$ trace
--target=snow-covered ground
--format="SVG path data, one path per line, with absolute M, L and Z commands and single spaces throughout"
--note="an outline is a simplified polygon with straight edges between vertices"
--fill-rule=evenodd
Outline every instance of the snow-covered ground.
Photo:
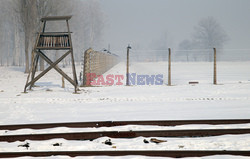
M 0 124 L 46 123 L 51 122 L 71 122 L 109 120 L 164 120 L 177 119 L 181 120 L 188 119 L 227 119 L 250 118 L 250 62 L 222 62 L 218 63 L 218 85 L 213 85 L 213 64 L 204 62 L 191 63 L 184 63 L 176 62 L 172 64 L 172 86 L 167 86 L 167 63 L 162 62 L 154 63 L 132 63 L 130 67 L 130 72 L 145 75 L 150 75 L 163 74 L 164 84 L 160 85 L 124 86 L 124 85 L 115 86 L 86 87 L 80 88 L 79 94 L 73 94 L 74 88 L 66 81 L 66 88 L 61 88 L 61 76 L 55 71 L 50 72 L 36 83 L 37 87 L 27 93 L 22 93 L 28 75 L 23 73 L 23 68 L 13 67 L 0 67 Z M 11 143 L 0 142 L 0 152 L 11 151 L 61 150 L 126 150 L 130 149 L 173 150 L 185 149 L 186 150 L 198 149 L 217 150 L 250 150 L 250 135 L 224 135 L 224 136 L 200 138 L 159 138 L 169 141 L 161 144 L 143 144 L 143 137 L 132 139 L 111 139 L 116 147 L 116 149 L 102 143 L 107 139 L 106 137 L 100 138 L 93 141 L 68 141 L 61 139 L 55 139 L 47 141 L 28 141 L 31 145 L 30 149 L 26 150 L 17 146 L 26 142 L 19 142 L 19 141 Z M 241 124 L 237 125 L 221 125 L 217 126 L 205 125 L 191 125 L 172 127 L 144 126 L 126 126 L 111 128 L 94 128 L 78 129 L 60 128 L 40 130 L 32 130 L 28 129 L 13 131 L 0 131 L 1 135 L 29 133 L 54 132 L 86 131 L 119 130 L 188 129 L 196 128 L 200 129 L 213 128 L 249 128 L 250 124 Z M 125 63 L 120 63 L 104 74 L 104 77 L 109 74 L 122 75 L 125 77 Z M 198 85 L 189 85 L 188 81 L 199 81 Z M 140 156 L 129 156 L 125 158 L 149 158 Z M 62 146 L 56 147 L 52 146 L 53 143 L 62 143 Z M 70 67 L 63 70 L 70 74 Z M 223 156 L 225 158 L 233 158 L 233 156 Z M 212 156 L 215 158 L 222 158 L 222 156 Z M 77 67 L 78 75 L 81 67 Z M 122 82 L 125 84 L 125 78 Z

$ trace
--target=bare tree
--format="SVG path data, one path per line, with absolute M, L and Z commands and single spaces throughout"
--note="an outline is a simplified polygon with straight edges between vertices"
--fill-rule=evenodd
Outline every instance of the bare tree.
M 6 0 L 4 1 L 0 1 L 0 41 L 2 45 L 0 55 L 0 61 L 1 65 L 16 65 L 25 64 L 25 72 L 29 71 L 30 60 L 32 59 L 31 54 L 32 50 L 34 46 L 35 39 L 40 26 L 40 18 L 51 15 L 56 16 L 69 15 L 73 15 L 70 26 L 74 33 L 72 37 L 73 38 L 74 50 L 75 55 L 78 56 L 76 61 L 80 61 L 83 50 L 89 47 L 99 47 L 102 41 L 102 36 L 104 25 L 104 17 L 100 7 L 98 1 L 94 0 L 83 0 L 85 1 L 77 0 Z M 61 25 L 52 25 L 51 28 L 57 30 L 59 27 L 61 30 Z M 40 69 L 43 69 L 43 61 L 40 61 Z
M 0 37 L 1 43 L 1 51 L 0 55 L 1 61 L 1 65 L 9 65 L 10 63 L 9 58 L 10 60 L 10 56 L 12 56 L 12 49 L 10 45 L 11 45 L 11 38 L 12 40 L 11 30 L 13 27 L 12 16 L 7 16 L 11 14 L 11 11 L 7 8 L 12 5 L 11 4 L 9 1 L 0 1 L 0 25 L 1 39 Z
M 23 24 L 24 36 L 25 54 L 25 73 L 28 73 L 29 71 L 29 56 L 30 48 L 32 48 L 32 46 L 31 45 L 34 38 L 35 29 L 36 23 L 37 11 L 36 4 L 36 0 L 21 0 L 18 2 L 19 8 L 18 12 L 20 13 L 21 20 L 22 26 Z
M 218 48 L 223 48 L 223 47 L 225 43 L 228 39 L 228 37 L 226 33 L 217 21 L 212 17 L 206 17 L 208 18 L 201 19 L 196 27 L 194 28 L 195 30 L 193 34 L 193 43 L 194 43 L 193 47 L 203 49 L 211 49 L 215 47 Z M 210 61 L 212 61 L 212 56 L 210 53 L 209 60 Z
M 22 37 L 21 39 L 23 33 L 23 29 L 21 21 L 20 8 L 21 1 L 9 1 L 12 2 L 12 7 L 9 7 L 13 9 L 11 16 L 8 17 L 12 17 L 12 20 L 14 24 L 14 41 L 11 43 L 14 43 L 13 60 L 13 65 L 15 66 L 20 65 L 18 66 L 22 65 L 23 61 L 22 48 L 23 42 Z

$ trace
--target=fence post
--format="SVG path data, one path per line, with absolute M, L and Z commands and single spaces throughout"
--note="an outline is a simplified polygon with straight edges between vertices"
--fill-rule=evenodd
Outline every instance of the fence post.
M 217 73 L 216 60 L 216 48 L 213 48 L 214 52 L 214 71 L 213 80 L 213 84 L 216 85 L 217 83 Z
M 168 86 L 171 86 L 171 48 L 169 48 L 168 51 L 169 51 L 168 60 Z
M 127 50 L 127 63 L 126 76 L 126 86 L 129 86 L 129 49 L 131 49 L 131 47 L 132 46 L 128 45 Z
M 63 75 L 62 78 L 62 88 L 65 88 L 65 81 Z

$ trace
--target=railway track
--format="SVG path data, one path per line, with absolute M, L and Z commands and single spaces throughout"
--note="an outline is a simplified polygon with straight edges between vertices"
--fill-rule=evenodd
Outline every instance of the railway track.
M 31 140 L 47 140 L 57 138 L 62 138 L 68 140 L 91 140 L 96 139 L 101 137 L 120 138 L 133 138 L 142 136 L 145 137 L 197 137 L 214 136 L 230 134 L 250 134 L 250 128 L 248 129 L 203 129 L 169 130 L 161 130 L 139 131 L 110 131 L 88 132 L 57 133 L 37 134 L 8 135 L 0 135 L 0 142 L 9 142 Z M 217 150 L 209 151 L 203 151 L 199 150 L 195 151 L 182 150 L 172 151 L 127 151 L 118 151 L 57 151 L 17 152 L 1 152 L 0 157 L 8 158 L 9 157 L 16 157 L 29 156 L 40 157 L 56 155 L 65 155 L 73 157 L 78 156 L 114 156 L 137 155 L 151 156 L 172 157 L 198 157 L 214 155 L 233 155 L 250 156 L 250 151 L 221 151 Z M 52 123 L 17 125 L 1 125 L 0 130 L 14 130 L 27 128 L 36 129 L 40 129 L 60 127 L 78 128 L 95 127 L 109 127 L 127 125 L 147 125 L 170 126 L 182 125 L 191 124 L 209 124 L 213 125 L 226 124 L 243 124 L 250 123 L 250 119 L 229 119 L 227 120 L 171 120 L 149 121 L 111 121 L 89 122 L 65 123 Z
M 159 120 L 139 121 L 107 121 L 87 122 L 79 122 L 59 123 L 48 123 L 28 124 L 8 125 L 0 125 L 0 130 L 13 130 L 29 128 L 30 129 L 42 129 L 60 127 L 78 128 L 95 127 L 112 127 L 116 126 L 133 125 L 147 125 L 168 126 L 175 126 L 179 125 L 196 124 L 208 124 L 212 125 L 229 124 L 243 124 L 250 123 L 250 119 L 230 119 L 222 120 L 216 119 L 218 120 Z
M 185 151 L 180 150 L 172 151 L 160 151 L 154 150 L 156 151 L 50 151 L 30 152 L 10 152 L 0 153 L 0 158 L 5 158 L 20 157 L 27 156 L 38 157 L 59 156 L 68 156 L 72 157 L 81 156 L 119 156 L 136 155 L 149 156 L 154 157 L 152 156 L 165 157 L 172 157 L 176 158 L 187 157 L 199 157 L 215 155 L 233 155 L 246 156 L 250 156 L 250 151 L 215 151 L 217 150 L 211 151 L 189 151 L 185 150 Z
M 93 140 L 101 137 L 122 138 L 134 138 L 142 136 L 145 137 L 199 137 L 214 136 L 230 134 L 248 134 L 250 133 L 250 129 L 191 129 L 189 130 L 162 130 L 140 131 L 111 131 L 89 132 L 81 132 L 63 133 L 59 133 L 37 134 L 33 134 L 11 135 L 1 135 L 0 137 L 0 141 L 11 142 L 17 141 L 34 140 L 48 140 L 56 138 L 62 138 L 68 140 Z

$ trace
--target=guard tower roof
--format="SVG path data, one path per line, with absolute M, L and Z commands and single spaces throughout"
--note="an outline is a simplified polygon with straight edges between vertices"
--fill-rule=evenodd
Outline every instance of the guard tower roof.
M 71 19 L 72 16 L 71 15 L 69 16 L 49 16 L 41 18 L 42 23 L 44 21 L 52 21 L 63 20 L 67 20 Z

